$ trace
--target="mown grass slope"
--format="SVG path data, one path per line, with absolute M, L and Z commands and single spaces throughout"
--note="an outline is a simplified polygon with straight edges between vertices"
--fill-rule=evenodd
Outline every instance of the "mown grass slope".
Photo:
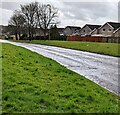
M 3 44 L 2 47 L 3 47 L 1 59 L 2 59 L 2 82 L 3 80 L 2 87 L 3 90 L 2 95 L 3 102 L 2 107 L 3 113 L 25 112 L 50 113 L 84 113 L 82 112 L 89 113 L 105 113 L 117 113 L 119 108 L 118 107 L 118 102 L 119 100 L 117 96 L 104 89 L 92 82 L 82 76 L 79 75 L 71 71 L 60 65 L 54 61 L 20 47 L 8 44 Z
M 120 44 L 114 43 L 104 43 L 92 42 L 88 42 L 72 41 L 58 41 L 50 40 L 52 41 L 48 40 L 34 40 L 30 41 L 26 40 L 20 40 L 16 42 L 24 42 L 31 43 L 40 44 L 49 45 L 61 47 L 73 49 L 84 51 L 92 52 L 100 54 L 115 56 L 120 56 L 120 54 L 119 50 Z

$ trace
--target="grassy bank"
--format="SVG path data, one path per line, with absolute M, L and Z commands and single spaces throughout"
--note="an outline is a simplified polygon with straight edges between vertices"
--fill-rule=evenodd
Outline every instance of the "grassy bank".
M 51 41 L 45 40 L 47 41 L 41 40 L 34 40 L 30 42 L 31 41 L 24 40 L 20 40 L 17 42 L 24 42 L 31 43 L 40 44 L 49 45 L 61 47 L 74 49 L 79 50 L 93 52 L 101 54 L 109 55 L 114 56 L 120 56 L 120 52 L 118 52 L 118 47 L 120 47 L 120 44 L 112 43 L 101 43 L 91 42 L 87 42 L 71 41 Z
M 2 108 L 4 113 L 7 112 L 13 113 L 14 112 L 34 112 L 43 113 L 47 112 L 52 113 L 56 112 L 54 113 L 60 112 L 58 113 L 63 113 L 67 112 L 72 113 L 78 112 L 79 113 L 85 112 L 92 113 L 90 112 L 109 113 L 117 113 L 118 111 L 118 97 L 115 95 L 97 85 L 96 84 L 73 72 L 60 65 L 54 61 L 20 47 L 8 44 L 3 44 L 3 51 L 2 49 L 3 54 L 2 54 L 1 58 L 3 62 L 2 66 L 2 70 L 3 92 L 2 91 L 3 98 L 2 96 L 3 102 L 3 108 Z

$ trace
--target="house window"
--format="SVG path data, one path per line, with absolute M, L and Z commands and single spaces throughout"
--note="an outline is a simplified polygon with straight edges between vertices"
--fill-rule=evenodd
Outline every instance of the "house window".
M 105 31 L 105 29 L 102 30 Z
M 111 29 L 108 30 L 111 31 Z
M 82 31 L 85 32 L 85 30 Z

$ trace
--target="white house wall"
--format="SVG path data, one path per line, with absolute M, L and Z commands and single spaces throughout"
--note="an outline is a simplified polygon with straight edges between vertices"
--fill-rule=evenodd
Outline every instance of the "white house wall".
M 98 31 L 98 33 L 103 35 L 106 36 L 113 36 L 114 29 L 112 28 L 107 24 L 103 25 Z
M 64 34 L 67 36 L 72 35 L 72 30 L 69 28 L 65 28 L 64 30 Z
M 120 29 L 113 35 L 116 37 L 120 37 Z
M 91 29 L 87 26 L 83 27 L 80 31 L 80 35 L 88 35 L 91 31 Z
M 98 32 L 98 30 L 96 29 L 90 34 L 92 35 L 96 35 Z

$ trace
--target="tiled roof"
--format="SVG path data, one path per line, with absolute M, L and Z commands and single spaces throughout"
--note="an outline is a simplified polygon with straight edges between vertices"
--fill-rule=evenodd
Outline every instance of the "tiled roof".
M 69 27 L 71 29 L 81 29 L 81 27 L 73 26 L 68 26 L 65 28 Z
M 57 28 L 58 30 L 63 31 L 65 29 L 63 28 Z
M 92 30 L 97 29 L 101 27 L 101 25 L 94 25 L 86 24 L 86 26 L 87 26 Z
M 120 27 L 120 23 L 116 22 L 107 22 L 108 24 L 112 26 L 115 30 L 119 28 Z

